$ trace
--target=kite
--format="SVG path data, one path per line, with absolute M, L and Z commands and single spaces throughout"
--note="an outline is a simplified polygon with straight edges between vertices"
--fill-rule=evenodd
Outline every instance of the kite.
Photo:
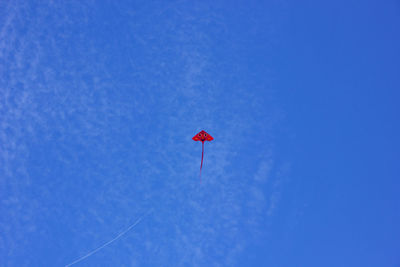
M 202 131 L 195 135 L 192 139 L 195 141 L 201 141 L 202 143 L 202 155 L 201 159 L 200 174 L 200 183 L 201 181 L 201 172 L 203 163 L 204 149 L 204 142 L 207 141 L 212 141 L 214 138 L 206 132 L 203 129 Z

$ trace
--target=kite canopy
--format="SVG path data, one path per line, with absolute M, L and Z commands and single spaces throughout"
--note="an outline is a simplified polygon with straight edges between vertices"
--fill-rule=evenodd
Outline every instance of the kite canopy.
M 212 141 L 214 138 L 206 132 L 203 130 L 201 131 L 192 138 L 195 141 L 203 141 L 201 142 L 208 141 Z

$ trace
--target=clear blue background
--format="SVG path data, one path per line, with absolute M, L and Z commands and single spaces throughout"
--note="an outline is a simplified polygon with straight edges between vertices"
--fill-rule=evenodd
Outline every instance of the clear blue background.
M 400 92 L 400 5 L 398 1 L 293 1 L 50 1 L 46 4 L 32 1 L 0 1 L 0 266 L 65 266 L 111 239 L 147 213 L 137 225 L 119 239 L 73 266 L 333 266 L 400 266 L 400 175 L 399 108 Z M 204 128 L 216 139 L 206 143 L 201 185 L 198 180 L 202 143 L 191 141 L 192 136 Z

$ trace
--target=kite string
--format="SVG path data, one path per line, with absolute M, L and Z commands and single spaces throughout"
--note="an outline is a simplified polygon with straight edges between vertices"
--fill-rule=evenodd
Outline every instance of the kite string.
M 85 255 L 81 257 L 69 264 L 65 265 L 65 267 L 68 267 L 73 265 L 79 262 L 92 255 L 103 248 L 115 241 L 132 229 L 135 226 L 140 223 L 142 219 L 149 215 L 152 211 L 152 209 L 149 210 L 149 211 L 140 217 L 132 224 L 130 226 L 115 237 L 109 241 L 97 248 L 91 251 Z

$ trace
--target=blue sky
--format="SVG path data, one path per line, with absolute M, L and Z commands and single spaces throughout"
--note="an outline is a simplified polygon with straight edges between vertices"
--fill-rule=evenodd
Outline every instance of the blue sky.
M 400 4 L 396 1 L 306 1 L 260 1 L 77 1 L 40 3 L 32 1 L 1 1 L 0 7 L 0 266 L 65 266 L 112 239 L 140 218 L 140 222 L 120 238 L 74 266 L 378 266 L 387 267 L 400 265 L 399 139 L 400 37 Z M 201 185 L 198 178 L 201 156 L 201 143 L 192 141 L 192 136 L 203 129 L 210 133 L 215 140 L 206 143 Z

